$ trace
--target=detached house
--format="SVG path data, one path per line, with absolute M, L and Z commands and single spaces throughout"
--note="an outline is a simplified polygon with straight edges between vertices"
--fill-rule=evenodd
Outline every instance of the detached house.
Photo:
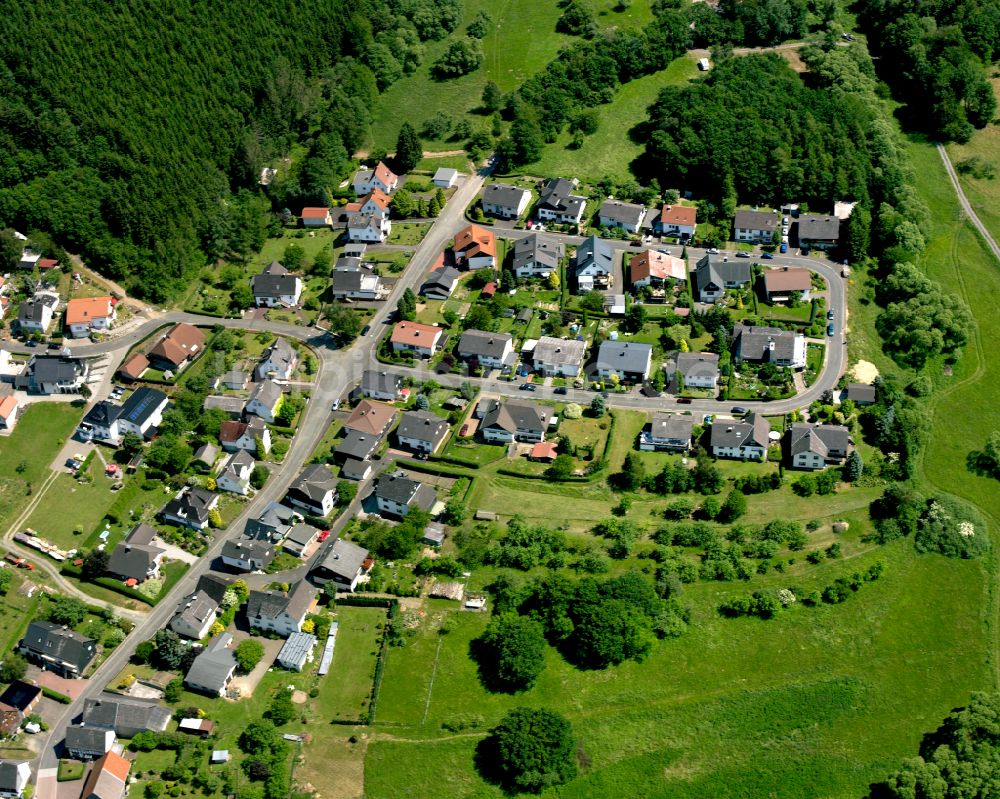
M 165 521 L 197 530 L 205 530 L 209 524 L 209 512 L 217 506 L 219 497 L 215 494 L 204 489 L 191 487 L 185 487 L 181 492 L 166 504 L 160 514 Z
M 789 431 L 789 452 L 793 468 L 805 469 L 821 469 L 828 465 L 842 465 L 848 456 L 851 442 L 849 430 L 845 426 L 835 425 L 816 425 L 805 423 L 791 424 Z
M 22 332 L 39 333 L 45 334 L 51 324 L 55 312 L 58 307 L 59 299 L 57 295 L 46 292 L 36 294 L 31 298 L 21 303 L 18 313 L 18 323 Z
M 94 331 L 105 330 L 110 328 L 115 318 L 117 300 L 110 296 L 91 298 L 77 298 L 69 300 L 66 305 L 64 322 L 71 337 L 77 338 L 86 337 Z
M 337 462 L 342 464 L 340 473 L 342 477 L 355 480 L 365 480 L 370 476 L 372 469 L 372 464 L 370 460 L 383 440 L 383 436 L 360 432 L 358 430 L 348 429 L 345 436 L 338 442 L 333 454 Z
M 200 329 L 192 325 L 180 322 L 172 327 L 149 352 L 147 356 L 150 363 L 163 370 L 179 371 L 189 364 L 204 352 L 205 336 Z
M 706 303 L 714 303 L 723 297 L 727 289 L 737 289 L 749 285 L 752 274 L 750 265 L 747 259 L 729 260 L 727 257 L 715 254 L 707 254 L 699 260 L 696 269 L 696 276 L 700 301 Z
M 248 451 L 240 449 L 229 456 L 224 462 L 216 478 L 216 485 L 218 490 L 245 496 L 250 492 L 250 478 L 255 466 L 255 459 Z
M 430 272 L 419 290 L 420 295 L 433 299 L 444 300 L 449 298 L 456 288 L 461 273 L 453 267 L 442 265 Z
M 387 215 L 380 215 L 372 213 L 359 213 L 348 216 L 346 229 L 348 240 L 352 242 L 375 243 L 383 243 L 391 233 L 391 222 Z
M 369 193 L 374 189 L 390 194 L 398 187 L 398 177 L 381 160 L 374 169 L 363 165 L 355 175 L 352 184 L 355 194 L 360 197 Z
M 529 190 L 506 184 L 498 183 L 488 184 L 483 190 L 482 201 L 483 210 L 486 215 L 503 219 L 518 219 L 530 204 L 531 194 Z
M 806 249 L 817 249 L 826 250 L 833 249 L 839 245 L 841 220 L 835 216 L 801 215 L 798 221 L 798 235 L 800 247 Z
M 552 416 L 550 409 L 542 405 L 512 399 L 493 405 L 485 414 L 479 428 L 484 439 L 489 442 L 508 443 L 515 441 L 531 443 L 537 443 L 543 441 Z
M 302 280 L 297 276 L 292 274 L 280 263 L 275 261 L 250 280 L 256 307 L 293 307 L 298 306 L 302 290 Z
M 574 378 L 579 375 L 585 353 L 585 342 L 573 339 L 564 339 L 547 336 L 541 336 L 532 351 L 533 369 L 547 377 L 557 376 Z
M 18 761 L 2 760 L 0 764 L 0 797 L 7 799 L 20 799 L 31 778 L 31 767 L 27 761 Z
M 559 224 L 579 225 L 583 216 L 587 200 L 583 197 L 574 195 L 577 185 L 576 181 L 572 181 L 560 178 L 554 178 L 547 181 L 543 186 L 540 193 L 540 199 L 536 209 L 537 218 L 542 221 L 553 221 Z
M 691 237 L 695 234 L 697 210 L 694 206 L 665 205 L 654 222 L 654 232 L 662 236 L 676 236 L 683 240 Z
M 344 424 L 345 430 L 354 430 L 360 433 L 381 438 L 388 431 L 395 419 L 396 409 L 391 406 L 365 399 L 361 401 L 354 409 Z
M 251 417 L 248 422 L 232 421 L 225 421 L 220 425 L 219 438 L 223 450 L 230 452 L 242 450 L 256 454 L 257 439 L 261 441 L 265 454 L 270 452 L 271 440 L 269 428 L 260 417 Z
M 352 215 L 358 214 L 375 216 L 380 219 L 388 217 L 391 198 L 387 193 L 376 187 L 359 198 L 357 202 L 347 204 L 344 209 L 346 218 L 350 219 Z
M 134 543 L 127 540 L 115 546 L 109 557 L 107 569 L 108 574 L 130 586 L 138 585 L 150 579 L 155 579 L 159 577 L 159 569 L 162 563 L 166 550 L 144 543 Z
M 714 456 L 749 460 L 765 460 L 769 443 L 770 426 L 764 417 L 756 414 L 751 414 L 740 420 L 713 420 L 710 433 L 711 451 Z
M 453 249 L 456 263 L 460 266 L 464 265 L 467 269 L 472 270 L 483 268 L 495 268 L 497 264 L 496 259 L 496 238 L 493 232 L 480 226 L 472 224 L 464 228 L 456 234 Z
M 608 380 L 615 374 L 622 383 L 641 383 L 649 377 L 652 355 L 652 346 L 648 344 L 624 341 L 616 341 L 606 340 L 600 346 L 595 366 L 597 374 L 602 380 Z
M 692 443 L 691 439 L 695 420 L 690 416 L 676 416 L 665 413 L 655 413 L 649 425 L 640 432 L 639 441 L 639 449 L 645 451 L 665 450 L 670 451 L 686 451 L 690 449 Z
M 305 579 L 292 584 L 288 592 L 251 590 L 246 608 L 247 617 L 251 628 L 269 632 L 274 632 L 285 638 L 294 633 L 301 632 L 302 624 L 315 605 L 317 592 Z
M 779 218 L 777 213 L 748 210 L 736 210 L 734 217 L 734 239 L 739 242 L 769 243 L 773 241 L 775 231 L 778 226 Z
M 720 374 L 719 365 L 719 356 L 713 353 L 703 352 L 677 353 L 667 364 L 667 380 L 669 384 L 672 378 L 678 378 L 678 391 L 683 383 L 683 387 L 715 390 Z
M 290 487 L 286 495 L 286 501 L 294 508 L 298 508 L 314 516 L 325 517 L 331 512 L 337 500 L 337 481 L 333 476 L 328 467 L 323 464 L 309 464 L 299 475 Z
M 219 603 L 203 590 L 199 590 L 182 600 L 168 626 L 180 636 L 194 640 L 200 640 L 206 636 L 218 617 Z
M 396 435 L 399 445 L 418 452 L 433 453 L 441 446 L 448 434 L 450 427 L 447 421 L 428 411 L 417 410 L 404 413 L 399 426 L 396 431 Z
M 79 799 L 123 799 L 127 791 L 131 762 L 112 750 L 105 753 L 102 757 L 95 761 L 93 766 L 86 778 Z
M 48 621 L 37 620 L 30 623 L 24 636 L 18 645 L 18 651 L 30 661 L 40 666 L 43 670 L 52 671 L 66 678 L 76 678 L 80 677 L 96 654 L 96 641 L 67 628 Z
M 9 395 L 0 399 L 0 430 L 11 430 L 15 427 L 20 409 L 20 403 L 14 395 Z
M 574 262 L 574 273 L 576 277 L 579 292 L 583 292 L 596 289 L 609 289 L 613 284 L 613 276 L 615 252 L 611 243 L 596 236 L 591 236 L 583 241 L 576 250 Z
M 338 538 L 328 550 L 326 555 L 317 567 L 316 574 L 325 580 L 332 580 L 339 591 L 353 592 L 361 578 L 368 573 L 373 563 L 368 550 L 349 541 Z
M 277 338 L 264 352 L 254 371 L 255 380 L 262 381 L 269 379 L 277 381 L 286 381 L 290 380 L 299 362 L 298 354 L 295 348 L 284 338 Z
M 684 283 L 687 279 L 687 266 L 684 260 L 656 250 L 646 250 L 629 259 L 629 277 L 634 290 L 646 286 L 660 286 L 669 281 Z
M 302 209 L 300 217 L 303 227 L 313 228 L 326 227 L 332 227 L 333 222 L 329 207 L 306 207 Z
M 301 519 L 301 515 L 288 506 L 272 501 L 267 505 L 262 513 L 255 519 L 248 520 L 245 526 L 243 535 L 248 538 L 273 542 L 278 542 L 285 537 L 294 525 Z
M 769 269 L 763 273 L 764 290 L 769 303 L 790 301 L 793 293 L 797 293 L 803 301 L 809 301 L 811 290 L 811 273 L 809 269 L 798 267 L 782 267 L 784 268 Z
M 466 362 L 493 369 L 501 368 L 505 365 L 513 365 L 515 358 L 512 335 L 505 333 L 496 333 L 471 329 L 464 332 L 458 344 L 456 351 L 459 359 Z
M 545 279 L 553 272 L 559 273 L 560 260 L 564 257 L 565 251 L 564 245 L 553 237 L 544 234 L 534 233 L 523 238 L 516 240 L 514 244 L 513 267 L 515 274 L 520 278 L 540 277 Z
M 274 560 L 277 554 L 273 543 L 269 541 L 243 538 L 235 540 L 226 540 L 221 553 L 223 564 L 232 569 L 243 572 L 249 572 L 263 570 Z
M 733 334 L 733 346 L 734 360 L 738 363 L 744 361 L 759 363 L 769 362 L 781 366 L 797 369 L 805 368 L 806 362 L 806 349 L 804 336 L 793 332 L 770 327 L 748 326 L 736 324 Z
M 364 396 L 379 400 L 394 402 L 399 398 L 402 387 L 403 379 L 401 375 L 390 373 L 385 371 L 365 370 L 362 377 L 360 387 Z
M 625 202 L 613 199 L 608 199 L 599 208 L 599 223 L 601 227 L 620 228 L 631 233 L 639 233 L 647 210 L 643 205 Z
M 130 395 L 121 408 L 117 418 L 118 431 L 123 435 L 131 432 L 144 438 L 150 437 L 158 427 L 162 420 L 163 413 L 167 406 L 169 399 L 164 392 L 147 387 L 141 387 Z
M 113 730 L 89 727 L 82 725 L 74 725 L 66 728 L 64 744 L 67 754 L 74 759 L 84 761 L 90 761 L 101 757 L 112 749 L 117 742 L 117 738 Z
M 262 382 L 253 384 L 250 396 L 245 406 L 246 413 L 255 415 L 270 424 L 274 423 L 283 399 L 281 385 L 269 379 Z
M 336 300 L 362 300 L 373 301 L 379 299 L 381 287 L 381 277 L 368 267 L 361 264 L 360 259 L 346 258 L 341 258 L 332 273 L 330 290 L 332 298 Z
M 395 325 L 390 340 L 393 352 L 412 352 L 415 356 L 424 358 L 434 356 L 445 332 L 436 326 L 407 321 L 401 321 Z
M 378 510 L 382 513 L 403 517 L 407 515 L 412 508 L 429 511 L 436 502 L 436 491 L 432 486 L 407 478 L 401 473 L 380 475 L 376 485 L 375 494 Z
M 93 405 L 84 416 L 78 429 L 78 436 L 84 440 L 92 440 L 105 441 L 116 445 L 120 441 L 121 435 L 118 424 L 118 417 L 121 411 L 121 407 L 107 400 L 102 400 Z
M 86 699 L 82 715 L 83 726 L 95 727 L 113 730 L 118 737 L 131 738 L 143 731 L 158 732 L 165 731 L 171 719 L 171 713 L 169 709 L 153 702 L 143 701 L 112 694 L 102 694 L 97 697 Z
M 230 646 L 232 642 L 232 636 L 228 633 L 223 632 L 213 638 L 201 651 L 194 660 L 184 679 L 184 683 L 189 689 L 212 696 L 223 696 L 236 671 L 237 662 Z
M 14 385 L 16 389 L 43 395 L 78 393 L 82 385 L 86 382 L 89 371 L 87 362 L 82 359 L 63 356 L 42 356 L 32 356 L 22 372 L 16 376 Z

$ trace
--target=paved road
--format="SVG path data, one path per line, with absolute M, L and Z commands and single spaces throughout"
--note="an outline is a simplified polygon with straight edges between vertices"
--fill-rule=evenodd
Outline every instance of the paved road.
M 964 212 L 968 216 L 982 236 L 995 257 L 1000 261 L 1000 247 L 987 228 L 981 221 L 973 209 L 962 188 L 956 172 L 951 162 L 946 149 L 942 144 L 938 144 L 937 148 Z

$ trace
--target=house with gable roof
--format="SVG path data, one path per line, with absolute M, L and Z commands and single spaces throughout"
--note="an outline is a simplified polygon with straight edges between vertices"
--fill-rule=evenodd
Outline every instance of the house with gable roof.
M 486 215 L 503 219 L 518 219 L 527 208 L 531 200 L 531 192 L 526 189 L 503 183 L 492 183 L 483 188 L 482 201 L 483 210 Z
M 302 281 L 298 276 L 290 273 L 281 263 L 274 261 L 260 273 L 250 279 L 256 307 L 293 307 L 298 306 L 302 290 Z
M 492 231 L 478 225 L 470 224 L 458 232 L 455 236 L 453 251 L 454 251 L 456 264 L 471 270 L 496 267 L 496 236 Z
M 559 224 L 579 225 L 583 216 L 586 204 L 586 199 L 573 193 L 577 189 L 578 182 L 559 178 L 553 178 L 545 182 L 540 192 L 540 198 L 536 208 L 536 217 L 542 221 L 553 221 Z
M 399 177 L 387 167 L 384 162 L 380 161 L 374 169 L 363 165 L 353 178 L 352 185 L 355 195 L 359 197 L 366 195 L 375 188 L 390 195 L 398 186 Z

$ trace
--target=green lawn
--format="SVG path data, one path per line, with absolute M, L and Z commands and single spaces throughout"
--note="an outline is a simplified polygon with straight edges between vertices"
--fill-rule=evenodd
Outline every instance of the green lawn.
M 430 229 L 429 223 L 398 223 L 394 224 L 387 243 L 391 244 L 408 245 L 417 245 L 423 238 Z
M 361 718 L 367 707 L 375 669 L 377 650 L 386 616 L 386 609 L 343 606 L 337 609 L 336 620 L 339 624 L 332 665 L 329 674 L 320 680 L 320 694 L 314 701 L 314 708 L 324 722 L 330 720 L 355 720 Z

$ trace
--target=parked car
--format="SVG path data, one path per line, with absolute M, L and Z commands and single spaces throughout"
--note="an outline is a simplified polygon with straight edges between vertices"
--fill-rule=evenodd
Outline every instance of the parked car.
M 459 436 L 466 436 L 468 433 L 470 427 L 469 423 L 465 423 L 460 430 Z
M 752 258 L 751 253 L 742 251 L 736 253 L 736 257 L 741 258 Z
M 830 323 L 827 327 L 827 334 L 829 337 L 833 337 L 835 333 L 835 327 L 833 323 Z
M 327 529 L 320 532 L 318 539 L 319 542 L 322 543 L 326 541 L 330 535 L 331 531 Z
M 748 409 L 742 406 L 735 406 L 731 408 L 731 413 L 735 415 L 745 415 L 750 412 Z
M 719 251 L 720 252 L 718 248 L 712 247 L 707 250 L 707 253 L 712 254 L 719 254 Z
M 832 308 L 828 310 L 827 315 L 827 319 L 831 321 L 834 319 L 834 309 Z
M 341 402 L 340 399 L 336 399 L 332 402 L 331 409 L 332 411 L 336 411 L 339 410 Z
M 519 386 L 519 390 L 523 391 L 527 391 L 534 392 L 536 389 L 536 385 L 529 383 L 524 383 Z
M 556 387 L 553 393 L 556 395 L 566 395 L 568 392 L 567 388 L 563 387 Z
M 362 329 L 360 335 L 360 336 L 364 337 L 365 336 L 369 333 L 371 329 L 371 325 L 365 325 Z
M 761 259 L 764 260 L 771 260 L 775 257 L 772 253 L 768 252 L 763 252 L 761 255 Z
M 677 399 L 678 404 L 692 404 L 692 399 L 688 398 L 683 398 L 683 397 Z
M 788 244 L 786 242 L 782 242 L 780 246 L 780 252 L 783 253 L 787 253 L 788 248 Z
M 25 346 L 31 348 L 37 347 L 38 346 L 38 342 L 34 340 L 29 340 L 25 342 Z
M 58 350 L 62 349 L 62 345 L 58 343 L 54 342 L 49 342 L 46 349 L 53 350 Z

